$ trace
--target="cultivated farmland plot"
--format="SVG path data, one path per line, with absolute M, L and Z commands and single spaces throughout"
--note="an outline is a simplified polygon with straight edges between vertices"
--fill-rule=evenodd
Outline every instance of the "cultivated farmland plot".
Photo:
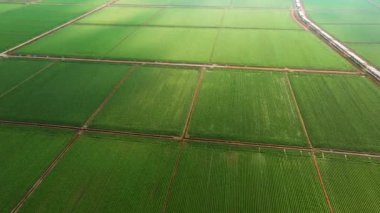
M 258 212 L 377 212 L 380 207 L 380 163 L 376 159 L 380 154 L 380 87 L 295 19 L 292 0 L 121 0 L 104 4 L 108 0 L 0 0 L 0 53 L 77 17 L 81 18 L 41 38 L 0 55 L 0 212 Z M 380 66 L 379 0 L 304 0 L 308 13 L 318 24 L 374 65 Z M 80 16 L 100 6 L 98 11 Z
M 20 83 L 26 80 L 45 68 L 52 63 L 45 61 L 34 61 L 14 60 L 0 60 L 0 97 L 4 96 L 5 94 L 9 92 L 13 89 Z
M 286 80 L 285 74 L 279 73 L 231 71 L 217 71 L 213 72 L 207 72 L 201 88 L 198 102 L 192 119 L 189 133 L 191 137 L 196 137 L 217 138 L 231 140 L 239 140 L 252 141 L 262 143 L 272 143 L 293 145 L 306 146 L 306 142 L 299 121 L 294 103 L 288 86 Z
M 347 159 L 337 156 L 330 156 L 323 158 L 319 158 L 318 162 L 320 164 L 326 185 L 333 205 L 336 212 L 377 212 L 380 208 L 379 196 L 380 194 L 380 164 L 379 160 L 364 158 L 360 158 L 350 157 Z
M 178 143 L 155 140 L 113 136 L 109 137 L 89 134 L 84 136 L 74 145 L 72 149 L 26 204 L 22 212 L 36 211 L 41 212 L 73 211 L 78 212 L 161 212 L 168 190 L 171 175 L 175 164 L 179 149 Z
M 291 75 L 291 79 L 296 97 L 298 103 L 307 128 L 314 146 L 353 150 L 372 151 L 380 152 L 380 132 L 378 129 L 380 122 L 379 116 L 380 112 L 380 87 L 364 77 L 355 76 L 322 75 L 316 74 L 310 75 L 298 74 L 296 75 Z
M 134 71 L 115 96 L 98 116 L 94 121 L 92 127 L 99 128 L 113 129 L 162 134 L 181 135 L 183 130 L 192 99 L 199 76 L 199 72 L 193 70 L 141 67 Z
M 173 192 L 167 210 L 171 212 L 327 212 L 327 208 L 310 156 L 306 152 L 303 157 L 299 153 L 290 153 L 286 155 L 281 151 L 265 152 L 261 153 L 255 150 L 225 146 L 221 146 L 198 144 L 188 144 L 181 160 L 173 188 Z
M 127 72 L 130 66 L 120 65 L 98 64 L 68 63 L 56 63 L 32 79 L 21 85 L 11 92 L 0 98 L 0 119 L 4 120 L 37 122 L 61 124 L 67 124 L 80 126 L 97 108 L 112 90 L 117 83 Z
M 31 5 L 20 6 L 15 9 L 9 10 L 5 12 L 0 12 L 0 52 L 4 51 L 8 48 L 15 46 L 49 30 L 63 23 L 80 15 L 93 8 L 96 5 L 58 5 L 30 4 Z M 1 4 L 0 8 L 3 8 L 3 4 Z
M 72 132 L 66 131 L 47 130 L 24 127 L 7 127 L 0 124 L 0 166 L 1 170 L 0 175 L 0 212 L 9 212 L 14 207 L 24 194 L 34 183 L 48 165 L 65 145 L 73 134 Z

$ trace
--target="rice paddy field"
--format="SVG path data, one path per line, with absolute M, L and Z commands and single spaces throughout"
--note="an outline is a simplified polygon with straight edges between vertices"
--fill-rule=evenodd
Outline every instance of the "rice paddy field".
M 310 31 L 296 17 L 292 0 L 27 0 L 0 0 L 0 212 L 246 212 L 378 212 L 380 208 L 380 84 Z M 380 0 L 303 0 L 308 16 L 324 29 L 375 66 L 380 66 Z

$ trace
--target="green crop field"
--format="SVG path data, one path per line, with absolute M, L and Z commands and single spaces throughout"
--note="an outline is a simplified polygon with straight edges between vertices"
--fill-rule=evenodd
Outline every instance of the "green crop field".
M 378 160 L 372 160 L 348 157 L 350 158 L 348 160 L 332 156 L 327 158 L 320 158 L 319 161 L 327 188 L 333 205 L 336 212 L 378 212 L 380 208 L 380 161 Z
M 105 24 L 122 25 L 139 25 L 143 24 L 153 16 L 161 10 L 157 8 L 145 8 L 123 7 L 110 7 L 95 13 L 79 21 L 78 23 L 87 24 L 102 24 L 107 25 Z
M 17 85 L 21 82 L 29 78 L 36 73 L 50 64 L 49 62 L 45 61 L 37 61 L 17 60 L 0 60 L 0 103 L 1 101 L 1 96 L 5 95 L 5 93 Z
M 227 30 L 222 30 L 216 43 L 214 53 L 211 61 L 216 63 L 237 64 L 276 67 L 306 68 L 315 69 L 324 69 L 351 70 L 352 66 L 321 41 L 310 33 L 303 31 L 287 31 L 265 30 Z
M 226 11 L 223 22 L 223 25 L 227 27 L 231 27 L 254 28 L 259 28 L 282 29 L 301 29 L 299 25 L 292 19 L 291 15 L 291 11 L 287 10 L 279 10 L 271 9 L 259 10 L 255 11 L 244 9 L 232 9 Z
M 137 28 L 129 28 L 110 26 L 91 26 L 73 25 L 66 28 L 56 34 L 51 35 L 40 41 L 24 48 L 20 50 L 20 53 L 26 54 L 33 53 L 44 55 L 53 55 L 76 56 L 82 56 L 103 57 L 111 50 L 118 46 L 121 41 L 134 32 Z M 112 36 L 109 36 L 111 32 Z
M 0 8 L 0 16 L 3 13 L 16 9 L 20 8 L 24 5 L 18 4 L 2 4 Z
M 95 127 L 111 129 L 118 129 L 141 132 L 145 132 L 180 135 L 185 125 L 185 121 L 190 108 L 192 99 L 198 79 L 199 73 L 194 70 L 170 69 L 142 67 L 134 71 L 116 95 L 94 121 L 93 126 Z
M 314 20 L 319 23 L 323 25 L 326 24 L 380 24 L 380 13 L 377 11 L 372 11 L 360 12 L 353 10 L 355 11 L 332 11 L 334 12 L 323 10 L 313 10 L 309 12 L 309 16 Z
M 291 81 L 293 85 L 294 91 L 313 144 L 315 147 L 337 148 L 342 149 L 368 151 L 380 151 L 380 131 L 377 130 L 380 125 L 380 120 L 378 116 L 380 113 L 380 87 L 364 77 L 354 76 L 320 75 L 317 74 L 311 75 L 300 74 L 291 76 Z
M 248 72 L 218 71 L 216 72 L 207 72 L 204 79 L 195 111 L 191 121 L 190 136 L 198 137 L 246 140 L 263 143 L 273 143 L 306 146 L 306 142 L 301 127 L 294 103 L 285 78 L 285 74 L 260 72 L 254 73 Z
M 92 134 L 83 136 L 74 146 L 70 152 L 29 200 L 21 212 L 29 212 L 33 211 L 44 212 L 66 212 L 70 211 L 81 212 L 161 212 L 167 193 L 171 175 L 177 158 L 179 145 L 177 143 L 137 138 L 112 136 L 106 137 Z
M 313 0 L 303 0 L 305 7 L 309 10 L 322 10 L 326 9 L 333 10 L 331 9 L 338 10 L 372 10 L 376 11 L 377 9 L 375 6 L 370 3 L 370 1 L 362 0 L 317 0 L 319 1 Z
M 116 84 L 127 72 L 128 66 L 113 65 L 70 63 L 59 63 L 54 65 L 34 78 L 0 99 L 0 119 L 9 120 L 41 122 L 64 124 L 81 125 L 97 108 L 112 90 Z
M 142 60 L 154 60 L 188 62 L 208 62 L 226 64 L 237 64 L 261 66 L 267 66 L 320 69 L 353 70 L 351 65 L 319 40 L 307 32 L 301 31 L 252 30 L 222 30 L 217 40 L 215 40 L 218 33 L 217 29 L 178 28 L 132 27 L 108 26 L 82 26 L 72 26 L 22 49 L 18 52 L 25 54 L 31 54 L 36 53 L 42 55 L 88 56 L 93 57 L 105 56 L 111 58 Z M 263 42 L 255 42 L 263 38 L 271 38 Z M 111 37 L 105 35 L 113 32 Z M 298 39 L 303 42 L 297 45 Z
M 380 43 L 380 27 L 379 27 L 372 25 L 355 25 L 352 24 L 348 25 L 324 25 L 323 28 L 344 42 L 362 42 L 366 43 L 367 42 Z
M 67 131 L 60 131 L 39 129 L 20 127 L 7 127 L 0 124 L 0 166 L 1 170 L 0 175 L 0 212 L 9 212 L 14 207 L 24 194 L 34 183 L 51 161 L 55 158 L 71 137 L 72 133 Z
M 261 153 L 252 149 L 236 148 L 231 147 L 199 144 L 189 144 L 186 149 L 181 160 L 174 185 L 172 195 L 168 207 L 168 212 L 328 212 L 317 176 L 310 157 L 306 152 L 303 157 L 298 153 L 294 155 L 290 153 L 286 155 L 281 151 L 265 152 Z
M 379 212 L 380 205 L 380 84 L 361 66 L 354 63 L 353 58 L 339 50 L 300 18 L 301 9 L 291 0 L 0 0 L 0 213 L 39 212 L 275 212 Z M 380 0 L 301 0 L 307 15 L 316 24 L 372 65 L 380 68 Z
M 88 5 L 74 6 L 72 5 L 58 6 L 38 4 L 34 5 L 30 5 L 24 6 L 4 13 L 0 13 L 0 51 L 14 46 L 31 38 L 47 31 L 59 25 L 84 13 L 94 7 L 94 5 Z

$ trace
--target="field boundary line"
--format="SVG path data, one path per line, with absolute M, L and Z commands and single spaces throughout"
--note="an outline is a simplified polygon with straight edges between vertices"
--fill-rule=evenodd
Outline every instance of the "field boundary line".
M 249 6 L 238 6 L 228 5 L 224 6 L 220 5 L 194 5 L 166 4 L 141 4 L 121 3 L 117 3 L 111 6 L 114 7 L 129 7 L 150 8 L 190 8 L 211 9 L 236 9 L 257 10 L 287 10 L 290 8 L 286 7 L 269 7 Z
M 289 74 L 287 73 L 286 72 L 285 76 L 288 87 L 291 93 L 292 98 L 295 105 L 298 116 L 300 121 L 310 149 L 311 149 L 312 159 L 313 163 L 315 167 L 322 190 L 327 204 L 330 212 L 333 213 L 334 211 L 333 207 L 331 203 L 330 197 L 327 191 L 320 169 L 319 165 L 317 161 L 315 151 L 313 146 L 305 124 L 303 116 L 301 111 L 291 82 L 289 78 Z
M 309 29 L 305 26 L 296 18 L 296 13 L 295 15 L 296 11 L 293 9 L 290 11 L 292 19 L 296 22 L 298 26 L 299 26 L 305 31 L 309 31 Z
M 221 32 L 223 29 L 224 22 L 226 11 L 228 9 L 223 9 L 223 13 L 219 24 L 220 26 L 221 27 L 216 29 L 218 29 L 218 31 L 215 37 L 212 48 L 210 56 L 208 62 L 211 62 L 214 57 L 216 45 L 219 39 Z
M 301 112 L 294 90 L 290 81 L 288 73 L 286 73 L 285 76 L 285 80 L 288 87 L 288 91 L 289 91 L 292 98 L 292 102 L 293 102 L 296 109 L 300 124 L 301 124 L 302 128 L 308 144 L 309 148 L 313 149 L 313 146 L 310 138 L 305 124 L 304 119 Z
M 130 67 L 127 72 L 120 81 L 116 84 L 112 90 L 104 100 L 87 120 L 83 126 L 83 128 L 87 129 L 89 124 L 93 121 L 98 114 L 108 103 L 112 98 L 119 90 L 124 83 L 125 83 L 132 73 L 137 67 L 138 66 L 132 66 L 134 67 Z
M 162 209 L 162 212 L 164 213 L 166 212 L 169 205 L 169 203 L 172 197 L 173 191 L 173 187 L 175 183 L 179 168 L 181 160 L 182 160 L 186 148 L 186 144 L 183 139 L 180 144 L 180 148 L 175 164 L 173 168 L 172 174 L 170 178 L 167 192 Z
M 58 62 L 52 62 L 42 68 L 38 70 L 34 73 L 22 81 L 12 87 L 6 91 L 0 94 L 0 99 L 7 95 L 21 86 L 34 78 L 57 63 Z
M 63 61 L 74 62 L 87 62 L 110 63 L 119 64 L 142 65 L 147 65 L 169 67 L 197 68 L 216 69 L 222 69 L 254 71 L 268 71 L 272 72 L 309 73 L 319 74 L 352 75 L 359 75 L 363 76 L 365 73 L 354 71 L 328 70 L 320 69 L 306 69 L 298 68 L 276 67 L 255 66 L 247 65 L 231 65 L 199 63 L 179 62 L 153 61 L 115 59 L 111 59 L 84 58 L 74 57 L 56 56 L 18 55 L 9 55 L 6 57 L 13 58 L 25 59 L 42 60 Z
M 204 77 L 206 71 L 202 68 L 200 71 L 200 72 L 197 84 L 195 88 L 190 106 L 190 107 L 186 120 L 184 128 L 182 133 L 181 140 L 184 141 L 184 139 L 188 137 L 188 133 L 190 126 L 191 121 L 193 113 L 194 113 L 195 109 L 198 99 L 202 85 Z
M 36 41 L 53 33 L 59 30 L 76 22 L 77 21 L 82 19 L 92 14 L 109 6 L 118 1 L 119 0 L 111 0 L 113 1 L 109 1 L 99 6 L 94 9 L 87 12 L 71 20 L 67 21 L 67 22 L 52 29 L 48 31 L 30 39 L 5 51 L 0 54 L 0 56 L 5 57 L 7 57 L 8 54 L 12 52 Z
M 42 174 L 38 179 L 26 193 L 23 197 L 12 210 L 11 213 L 17 213 L 22 208 L 25 203 L 30 197 L 37 189 L 53 170 L 58 164 L 66 155 L 70 151 L 73 146 L 78 140 L 86 130 L 88 125 L 92 122 L 95 117 L 103 108 L 118 90 L 121 86 L 126 80 L 131 72 L 133 71 L 135 67 L 132 67 L 122 79 L 116 84 L 111 92 L 107 96 L 104 100 L 85 122 L 81 128 L 77 132 L 55 159 L 51 162 L 46 170 Z
M 25 203 L 30 197 L 37 189 L 47 177 L 60 161 L 62 159 L 65 157 L 66 153 L 70 151 L 72 147 L 82 134 L 82 130 L 80 130 L 72 137 L 64 148 L 58 155 L 49 165 L 44 171 L 42 174 L 17 204 L 11 211 L 11 213 L 17 213 L 22 208 Z
M 328 148 L 313 148 L 313 150 L 307 147 L 288 145 L 275 144 L 260 142 L 245 141 L 233 140 L 226 140 L 215 138 L 190 137 L 183 140 L 186 142 L 193 142 L 215 144 L 222 144 L 227 145 L 247 147 L 276 149 L 279 150 L 290 150 L 307 151 L 311 152 L 312 151 L 329 154 L 333 154 L 353 156 L 363 157 L 380 158 L 380 152 L 371 152 L 361 151 L 347 150 Z M 143 138 L 162 139 L 178 142 L 182 141 L 178 136 L 172 135 L 153 134 L 149 133 L 135 132 L 119 130 L 100 129 L 92 128 L 87 128 L 85 129 L 81 127 L 39 123 L 28 122 L 14 121 L 0 120 L 0 125 L 7 126 L 30 127 L 45 129 L 77 130 L 82 130 L 83 132 L 103 134 L 106 135 L 111 135 L 130 136 Z
M 303 29 L 289 28 L 275 28 L 255 27 L 243 27 L 223 26 L 211 26 L 213 25 L 206 26 L 186 25 L 175 25 L 155 24 L 114 24 L 94 23 L 83 23 L 77 22 L 79 23 L 74 23 L 74 25 L 79 26 L 104 26 L 125 27 L 135 27 L 166 28 L 176 28 L 203 29 L 221 29 L 242 30 L 255 30 L 260 31 L 258 30 L 269 31 L 304 31 Z
M 321 189 L 322 187 L 323 193 L 324 195 L 330 212 L 333 213 L 334 211 L 332 204 L 324 182 L 320 169 L 320 167 L 317 160 L 316 156 L 314 152 L 312 152 L 312 160 L 316 170 L 320 184 L 321 184 Z

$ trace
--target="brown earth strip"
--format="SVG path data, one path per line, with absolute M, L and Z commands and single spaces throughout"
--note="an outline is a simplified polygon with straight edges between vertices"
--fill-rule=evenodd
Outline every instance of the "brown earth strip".
M 57 62 L 53 62 L 51 63 L 50 63 L 46 66 L 42 68 L 35 73 L 30 76 L 24 80 L 14 86 L 8 90 L 4 92 L 1 94 L 0 95 L 0 99 L 10 93 L 15 90 L 21 86 L 25 83 L 29 81 L 38 75 L 52 66 Z
M 206 70 L 202 68 L 200 72 L 200 73 L 197 85 L 195 89 L 194 93 L 190 107 L 189 113 L 188 113 L 183 131 L 181 138 L 182 141 L 186 138 L 188 137 L 188 132 L 193 113 L 195 109 L 195 108 L 198 98 L 202 84 L 204 77 L 205 71 Z
M 380 158 L 380 153 L 372 152 L 364 152 L 348 150 L 344 150 L 327 148 L 315 148 L 311 149 L 307 147 L 286 145 L 273 144 L 261 142 L 244 141 L 234 140 L 227 140 L 212 138 L 203 138 L 192 137 L 183 139 L 186 142 L 195 142 L 199 143 L 220 144 L 231 145 L 236 146 L 256 148 L 266 148 L 282 150 L 294 150 L 326 153 L 342 155 L 346 155 L 362 157 L 367 157 Z M 0 120 L 0 125 L 9 126 L 30 127 L 52 129 L 72 130 L 76 130 L 86 132 L 102 134 L 107 135 L 122 135 L 138 137 L 156 139 L 162 139 L 175 142 L 181 142 L 182 138 L 174 135 L 165 135 L 155 134 L 117 130 L 98 129 L 77 127 L 73 126 L 69 126 L 50 124 L 36 123 L 28 122 L 10 121 Z
M 295 95 L 292 85 L 289 78 L 288 73 L 285 74 L 285 79 L 288 86 L 288 88 L 292 98 L 292 102 L 293 102 L 297 112 L 298 117 L 302 127 L 304 134 L 306 137 L 309 148 L 313 148 L 311 141 L 311 140 L 307 131 L 304 120 Z
M 306 31 L 309 31 L 309 29 L 301 23 L 299 19 L 297 18 L 296 11 L 292 9 L 290 13 L 291 13 L 291 16 L 294 21 L 303 29 Z
M 28 55 L 8 55 L 9 58 L 33 59 L 38 60 L 66 61 L 94 62 L 103 63 L 129 64 L 134 65 L 147 65 L 168 67 L 191 68 L 219 69 L 241 70 L 262 71 L 292 72 L 309 73 L 326 74 L 349 75 L 363 75 L 365 74 L 353 71 L 330 70 L 316 69 L 301 69 L 297 68 L 275 67 L 252 66 L 236 65 L 210 64 L 187 63 L 175 62 L 152 61 L 130 60 L 106 59 L 87 58 L 69 57 L 46 56 Z
M 333 213 L 334 211 L 332 204 L 325 186 L 324 182 L 320 169 L 319 165 L 316 158 L 315 153 L 313 153 L 312 156 L 312 160 L 315 167 L 318 175 L 319 181 L 323 190 L 324 195 L 330 212 Z
M 162 212 L 166 212 L 168 207 L 168 205 L 171 199 L 173 191 L 173 187 L 176 179 L 180 163 L 182 159 L 183 155 L 184 152 L 186 148 L 186 144 L 183 142 L 181 142 L 180 147 L 180 148 L 173 170 L 169 183 L 168 191 L 163 205 Z

